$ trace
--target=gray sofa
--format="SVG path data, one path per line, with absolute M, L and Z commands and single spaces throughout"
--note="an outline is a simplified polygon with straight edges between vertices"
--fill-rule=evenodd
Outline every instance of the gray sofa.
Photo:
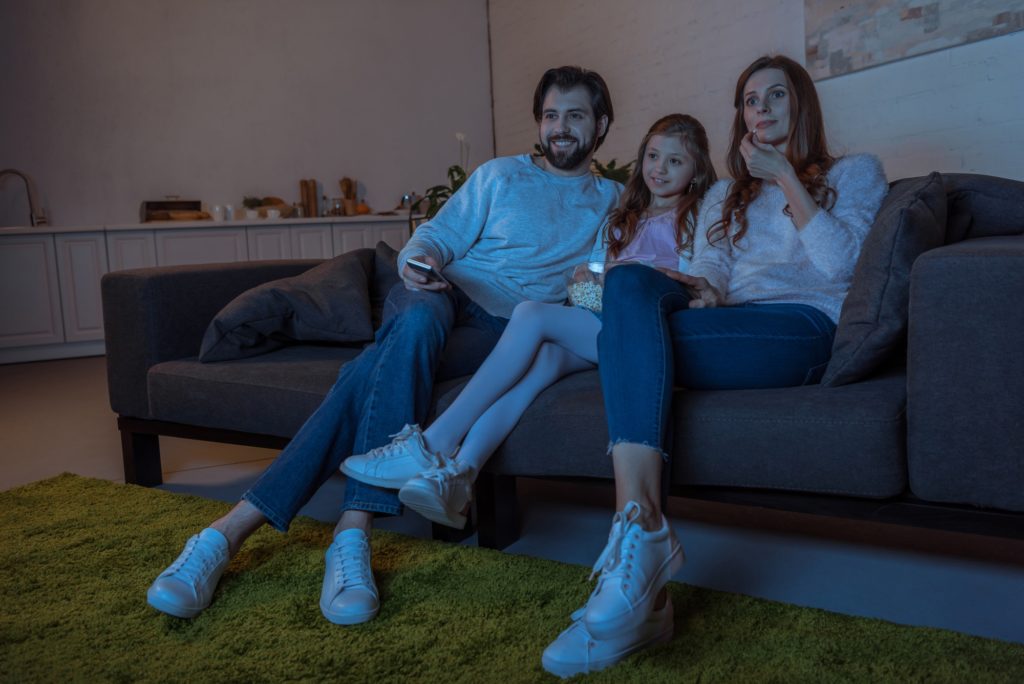
M 865 245 L 841 318 L 833 356 L 819 384 L 768 390 L 680 391 L 676 399 L 667 491 L 673 495 L 1024 538 L 1024 220 L 1024 183 L 979 175 L 940 174 L 894 182 Z M 102 283 L 110 398 L 122 435 L 126 482 L 160 484 L 159 436 L 166 435 L 275 447 L 284 446 L 332 385 L 340 367 L 366 343 L 335 334 L 311 341 L 296 324 L 305 303 L 238 344 L 238 359 L 203 363 L 196 355 L 209 352 L 213 322 L 253 291 L 264 293 L 270 282 L 293 283 L 344 263 L 348 274 L 360 273 L 358 290 L 375 325 L 385 293 L 397 283 L 393 250 L 382 244 L 327 261 L 277 261 L 140 269 L 106 274 Z M 487 466 L 478 483 L 476 519 L 480 544 L 500 548 L 517 538 L 515 484 L 521 477 L 610 479 L 612 475 L 598 373 L 584 372 L 563 379 L 541 395 Z M 448 403 L 464 380 L 470 331 L 460 331 L 449 341 L 435 393 L 438 408 Z

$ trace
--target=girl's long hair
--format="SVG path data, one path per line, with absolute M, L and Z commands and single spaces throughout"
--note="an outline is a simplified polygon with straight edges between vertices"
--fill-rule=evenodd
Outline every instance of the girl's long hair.
M 710 156 L 707 134 L 704 128 L 696 118 L 685 114 L 674 113 L 663 117 L 654 123 L 641 142 L 635 165 L 626 184 L 618 207 L 610 213 L 606 230 L 606 240 L 609 257 L 615 258 L 638 235 L 639 222 L 651 203 L 651 194 L 643 178 L 643 162 L 650 139 L 655 135 L 678 136 L 694 162 L 694 176 L 690 186 L 682 197 L 678 208 L 675 230 L 677 253 L 682 254 L 692 249 L 697 215 L 701 198 L 717 178 Z
M 828 186 L 826 175 L 835 161 L 828 151 L 820 102 L 812 79 L 803 67 L 788 57 L 780 55 L 759 57 L 737 79 L 734 100 L 735 113 L 730 145 L 727 155 L 727 167 L 734 181 L 723 203 L 722 218 L 708 230 L 708 241 L 713 242 L 728 238 L 735 244 L 741 239 L 748 229 L 746 211 L 761 193 L 763 181 L 750 174 L 740 150 L 741 142 L 748 131 L 744 118 L 744 92 L 747 81 L 755 72 L 765 69 L 778 69 L 784 72 L 791 97 L 789 138 L 786 153 L 787 159 L 796 171 L 799 180 L 819 206 L 830 209 L 835 200 L 835 191 Z M 784 212 L 791 216 L 788 204 Z

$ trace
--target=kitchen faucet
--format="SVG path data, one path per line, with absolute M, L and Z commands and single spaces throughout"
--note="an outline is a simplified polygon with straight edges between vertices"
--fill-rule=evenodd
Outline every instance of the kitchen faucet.
M 21 177 L 24 182 L 28 198 L 30 215 L 30 221 L 32 226 L 43 226 L 48 225 L 48 221 L 45 212 L 39 203 L 34 182 L 31 177 L 27 174 L 14 169 L 5 169 L 0 172 L 0 181 L 8 174 L 15 175 Z

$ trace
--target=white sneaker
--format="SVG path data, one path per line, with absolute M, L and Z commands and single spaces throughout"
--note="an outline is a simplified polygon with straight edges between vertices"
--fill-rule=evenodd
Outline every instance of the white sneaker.
M 633 653 L 653 645 L 669 641 L 673 633 L 673 610 L 671 599 L 667 598 L 664 606 L 654 611 L 635 629 L 606 640 L 597 639 L 589 633 L 582 619 L 584 608 L 572 614 L 573 624 L 559 635 L 545 650 L 542 657 L 542 664 L 545 670 L 564 679 L 573 675 L 601 670 L 622 660 Z
M 599 639 L 609 639 L 624 633 L 632 633 L 648 618 L 655 600 L 662 588 L 682 566 L 685 560 L 681 545 L 664 516 L 660 530 L 651 532 L 645 531 L 635 522 L 641 512 L 640 505 L 631 501 L 614 517 L 608 543 L 594 567 L 591 577 L 600 572 L 598 582 L 586 605 L 583 620 L 589 633 Z
M 462 513 L 471 500 L 476 471 L 472 466 L 461 464 L 455 459 L 442 468 L 432 467 L 412 478 L 400 489 L 398 496 L 401 502 L 431 521 L 459 529 L 465 528 L 466 516 Z
M 193 618 L 209 605 L 220 577 L 230 561 L 228 540 L 220 532 L 211 528 L 207 528 L 189 539 L 179 557 L 157 577 L 147 591 L 147 604 L 160 611 L 181 618 Z
M 360 529 L 347 529 L 337 534 L 326 553 L 326 566 L 319 606 L 327 620 L 335 624 L 350 625 L 369 621 L 378 614 L 379 600 L 370 565 L 370 546 L 366 534 Z
M 373 449 L 365 454 L 351 456 L 342 463 L 340 470 L 345 475 L 374 486 L 392 489 L 399 489 L 410 479 L 423 471 L 433 467 L 442 467 L 448 463 L 450 459 L 429 451 L 424 443 L 421 430 L 418 425 L 406 425 L 401 432 L 391 436 L 392 440 L 389 444 Z

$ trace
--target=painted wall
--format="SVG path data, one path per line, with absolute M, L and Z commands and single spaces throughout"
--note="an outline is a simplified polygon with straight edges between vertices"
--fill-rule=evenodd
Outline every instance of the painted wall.
M 36 0 L 0 3 L 0 65 L 3 99 L 0 109 L 0 168 L 15 167 L 34 175 L 52 224 L 71 225 L 136 222 L 141 201 L 171 195 L 239 206 L 243 195 L 277 195 L 290 202 L 299 200 L 298 180 L 313 177 L 324 183 L 327 196 L 340 196 L 338 181 L 343 175 L 357 178 L 371 206 L 378 210 L 392 209 L 404 193 L 444 181 L 446 168 L 460 159 L 455 133 L 464 132 L 470 144 L 471 167 L 493 156 L 485 0 L 432 0 L 428 3 L 399 0 L 307 0 L 286 3 L 275 0 Z M 26 225 L 28 212 L 19 179 L 0 181 L 0 225 Z
M 691 112 L 705 124 L 711 139 L 713 158 L 722 174 L 733 110 L 732 99 L 736 76 L 756 57 L 765 53 L 783 53 L 803 62 L 804 44 L 803 0 L 766 0 L 755 3 L 731 0 L 710 3 L 691 0 L 646 0 L 626 4 L 615 0 L 490 0 L 496 149 L 499 155 L 529 151 L 537 138 L 534 126 L 513 114 L 523 101 L 528 102 L 540 74 L 549 66 L 574 63 L 597 70 L 608 80 L 618 117 L 597 159 L 632 159 L 641 138 L 655 118 L 673 111 Z M 896 62 L 818 82 L 833 150 L 873 152 L 881 158 L 891 179 L 939 171 L 980 173 L 1024 179 L 1024 68 L 1024 31 Z

